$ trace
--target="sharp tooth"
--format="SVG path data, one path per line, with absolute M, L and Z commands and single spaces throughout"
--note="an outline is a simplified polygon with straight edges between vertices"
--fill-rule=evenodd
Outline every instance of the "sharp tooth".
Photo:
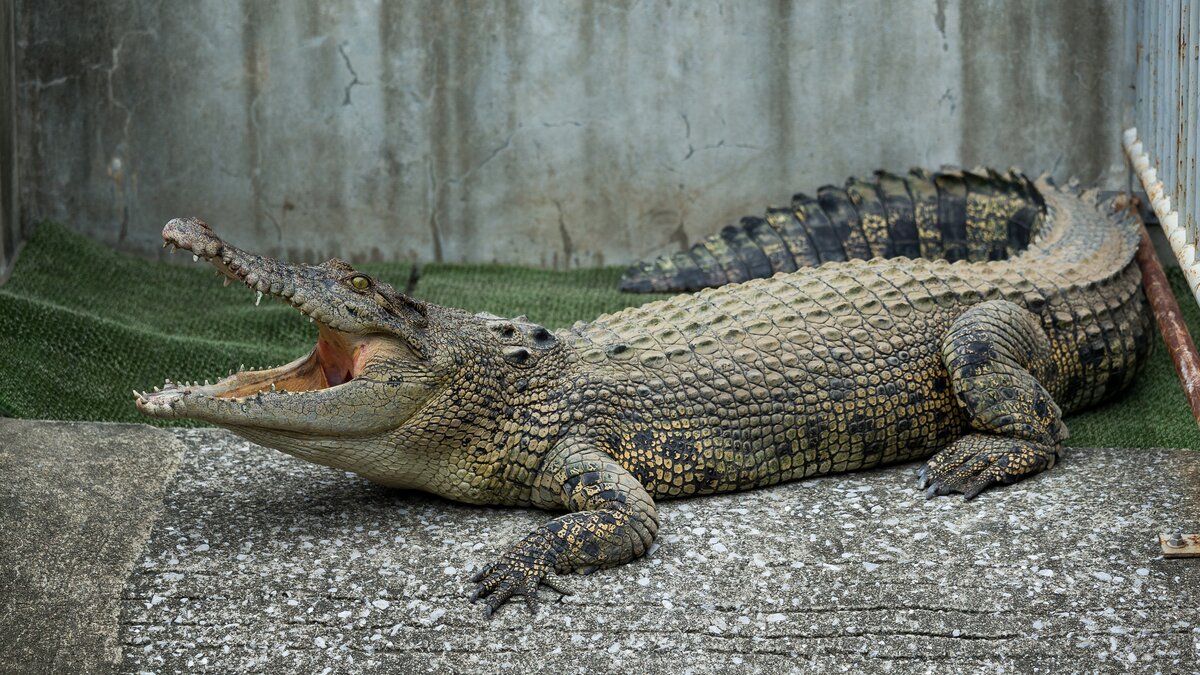
M 227 287 L 232 283 L 232 279 L 228 277 L 227 276 L 224 280 L 223 284 L 226 288 Z
M 161 389 L 157 386 L 156 385 L 153 389 L 154 392 L 159 392 L 160 390 Z
M 239 371 L 245 371 L 245 365 L 243 362 L 239 367 Z
M 276 385 L 273 381 L 271 384 L 271 391 L 274 392 L 276 391 Z
M 204 384 L 204 386 L 208 386 L 210 385 L 210 381 L 207 379 L 205 379 Z
M 197 262 L 199 261 L 199 257 L 197 254 L 193 254 L 192 257 L 193 262 Z
M 260 291 L 256 291 L 256 295 L 255 304 L 257 306 L 259 305 L 264 294 Z
M 315 323 L 315 319 L 313 317 L 309 317 L 310 324 L 311 323 Z

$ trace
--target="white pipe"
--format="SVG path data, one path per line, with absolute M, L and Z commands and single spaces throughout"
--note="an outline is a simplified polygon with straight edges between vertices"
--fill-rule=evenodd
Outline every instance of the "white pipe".
M 1173 252 L 1181 267 L 1194 297 L 1200 304 L 1200 259 L 1196 256 L 1199 242 L 1189 241 L 1187 230 L 1179 225 L 1179 213 L 1171 209 L 1171 196 L 1166 193 L 1166 186 L 1158 180 L 1157 169 L 1151 165 L 1151 158 L 1144 150 L 1144 144 L 1138 137 L 1135 126 L 1125 130 L 1122 136 L 1123 145 L 1134 171 L 1137 175 L 1166 236 Z

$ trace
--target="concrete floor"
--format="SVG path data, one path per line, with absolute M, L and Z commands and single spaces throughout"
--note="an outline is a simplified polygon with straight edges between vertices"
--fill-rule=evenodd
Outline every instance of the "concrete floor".
M 1200 651 L 1200 560 L 1163 560 L 1154 535 L 1163 528 L 1200 529 L 1200 453 L 1175 450 L 1074 450 L 1049 473 L 965 503 L 960 498 L 925 499 L 915 488 L 914 465 L 806 481 L 747 493 L 662 503 L 659 544 L 649 556 L 626 566 L 566 580 L 576 593 L 559 601 L 548 589 L 536 618 L 520 605 L 507 606 L 490 621 L 465 599 L 468 577 L 507 543 L 548 519 L 543 511 L 470 507 L 415 493 L 382 489 L 346 473 L 309 465 L 213 429 L 164 431 L 141 426 L 0 421 L 0 659 L 0 671 L 43 672 L 353 672 L 396 669 L 473 671 L 716 672 L 735 667 L 752 672 L 831 671 L 1090 671 L 1122 666 L 1169 673 L 1193 668 Z

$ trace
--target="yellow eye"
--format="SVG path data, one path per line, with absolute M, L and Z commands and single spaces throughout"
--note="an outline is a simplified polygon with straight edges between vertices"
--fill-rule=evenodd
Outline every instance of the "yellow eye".
M 351 278 L 350 282 L 353 287 L 359 290 L 366 290 L 370 286 L 370 282 L 368 278 L 364 276 L 356 276 Z

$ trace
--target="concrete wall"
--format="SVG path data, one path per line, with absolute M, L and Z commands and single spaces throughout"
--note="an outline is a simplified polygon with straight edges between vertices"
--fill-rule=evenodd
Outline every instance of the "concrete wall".
M 157 251 L 159 228 L 172 216 L 198 214 L 244 246 L 293 257 L 515 262 L 558 267 L 618 263 L 675 248 L 802 189 L 883 167 L 961 163 L 1012 164 L 1112 186 L 1121 184 L 1120 123 L 1132 66 L 1122 44 L 1127 8 L 1123 2 L 813 0 L 790 2 L 405 2 L 371 0 L 229 1 L 112 0 L 101 3 L 19 0 L 22 215 L 26 222 L 54 218 L 127 249 Z
M 23 229 L 19 220 L 17 197 L 18 193 L 16 143 L 16 74 L 15 57 L 16 53 L 15 12 L 14 0 L 0 0 L 0 285 L 6 280 L 19 244 L 23 237 Z

